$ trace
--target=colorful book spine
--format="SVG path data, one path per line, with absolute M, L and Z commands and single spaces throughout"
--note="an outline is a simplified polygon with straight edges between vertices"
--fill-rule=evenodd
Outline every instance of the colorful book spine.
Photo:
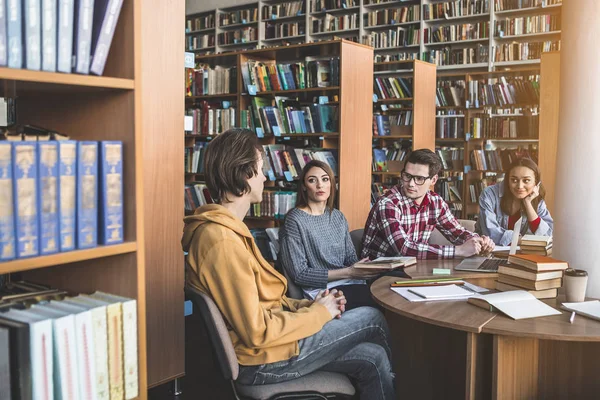
M 59 205 L 59 233 L 60 251 L 67 251 L 75 249 L 76 239 L 76 200 L 77 142 L 73 141 L 58 141 L 59 178 L 58 181 Z
M 23 67 L 23 58 L 22 19 L 22 9 L 21 0 L 7 0 L 7 26 L 8 48 L 7 50 L 8 54 L 8 67 L 18 69 Z
M 90 69 L 91 73 L 98 75 L 102 75 L 106 62 L 123 2 L 123 0 L 96 0 L 94 7 L 94 18 L 92 38 L 92 61 Z
M 99 220 L 99 243 L 106 245 L 111 244 L 122 243 L 124 239 L 123 219 L 123 143 L 119 141 L 102 141 L 100 144 L 100 170 L 99 175 L 101 195 Z
M 41 4 L 40 0 L 26 0 L 23 2 L 25 18 L 24 22 L 25 26 L 24 34 L 25 42 L 26 68 L 32 70 L 41 70 L 41 23 L 40 19 L 41 13 Z
M 42 71 L 56 72 L 57 66 L 57 0 L 42 0 Z
M 10 142 L 0 142 L 0 261 L 7 261 L 15 258 L 15 232 L 13 198 L 13 176 L 12 153 L 12 147 Z
M 36 256 L 39 254 L 39 231 L 37 201 L 37 142 L 22 141 L 13 143 L 13 188 L 15 205 L 14 206 L 16 216 L 15 221 L 16 226 L 17 258 L 22 258 Z
M 58 0 L 58 55 L 57 68 L 59 72 L 70 73 L 72 68 L 72 57 L 73 33 L 74 0 Z
M 38 149 L 39 158 L 38 167 L 38 198 L 40 237 L 40 255 L 56 253 L 59 249 L 59 229 L 58 225 L 59 221 L 58 206 L 58 146 L 56 141 L 49 141 L 47 142 L 38 142 Z
M 82 249 L 96 247 L 97 243 L 98 215 L 98 143 L 90 141 L 77 142 L 77 183 L 76 187 L 77 193 L 77 248 Z

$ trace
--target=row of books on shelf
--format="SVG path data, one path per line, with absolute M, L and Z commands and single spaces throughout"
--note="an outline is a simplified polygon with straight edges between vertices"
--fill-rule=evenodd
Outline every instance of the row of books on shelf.
M 203 142 L 198 142 L 200 143 L 195 143 L 193 147 L 186 147 L 184 150 L 184 165 L 185 173 L 198 174 L 204 173 L 203 164 L 204 157 L 204 153 L 206 149 L 207 143 Z
M 448 107 L 450 106 L 461 107 L 465 105 L 465 100 L 466 84 L 465 80 L 438 80 L 436 90 L 436 107 Z
M 526 34 L 530 34 L 552 32 L 561 30 L 561 18 L 560 14 L 547 14 L 545 15 L 538 15 L 519 17 L 508 18 L 496 20 L 496 35 L 500 37 L 505 36 L 510 36 Z
M 102 75 L 110 48 L 122 5 L 122 0 L 109 0 L 89 2 L 60 1 L 58 8 L 55 1 L 30 1 L 24 2 L 11 0 L 0 3 L 3 12 L 0 15 L 0 66 L 55 72 Z
M 502 171 L 513 162 L 520 158 L 527 157 L 537 161 L 537 146 L 533 145 L 526 146 L 520 146 L 516 148 L 504 148 L 492 150 L 473 150 L 471 153 L 471 165 L 473 169 L 481 171 Z
M 123 242 L 123 143 L 118 141 L 65 141 L 6 141 L 0 142 L 1 198 L 2 217 L 0 221 L 0 261 L 44 255 L 79 249 L 93 248 L 100 244 L 109 245 Z
M 0 302 L 0 384 L 4 398 L 11 399 L 134 399 L 139 395 L 138 362 L 138 343 L 137 300 L 102 292 L 69 296 L 65 292 L 26 282 L 7 283 L 3 290 L 5 294 Z
M 501 182 L 504 177 L 504 173 L 490 172 L 486 172 L 484 176 L 480 179 L 471 180 L 469 184 L 469 197 L 471 203 L 476 204 L 479 202 L 479 198 L 481 194 L 487 187 Z
M 187 36 L 186 40 L 187 50 L 190 51 L 198 50 L 202 49 L 211 48 L 215 46 L 215 35 L 211 33 L 207 34 L 201 34 L 191 35 Z
M 219 45 L 226 45 L 253 42 L 258 40 L 258 29 L 254 27 L 245 27 L 243 28 L 234 30 L 220 33 L 218 35 L 218 41 Z
M 359 19 L 358 14 L 352 14 L 338 15 L 326 14 L 324 17 L 312 20 L 312 33 L 330 32 L 334 32 L 351 29 L 358 29 L 359 25 Z
M 415 21 L 419 21 L 420 17 L 420 5 L 414 5 L 393 9 L 385 9 L 368 12 L 365 16 L 365 26 L 370 27 L 384 25 L 410 22 Z
M 241 126 L 247 128 L 255 130 L 260 138 L 265 135 L 279 136 L 283 134 L 322 133 L 332 133 L 338 131 L 339 117 L 339 109 L 338 105 L 332 105 L 301 102 L 296 99 L 281 96 L 277 96 L 273 99 L 256 96 L 252 97 L 251 112 L 241 113 Z
M 535 139 L 538 137 L 539 125 L 539 115 L 526 115 L 501 117 L 502 115 L 491 116 L 485 113 L 481 114 L 475 114 L 476 116 L 470 119 L 470 132 L 472 138 L 500 139 Z
M 336 175 L 338 170 L 337 165 L 337 149 L 297 148 L 291 146 L 280 144 L 263 145 L 264 152 L 266 156 L 264 164 L 264 174 L 270 180 L 282 179 L 288 181 L 292 181 L 297 179 L 305 165 L 312 160 L 319 160 L 329 165 Z
M 204 205 L 209 204 L 213 204 L 214 202 L 207 187 L 205 183 L 199 182 L 195 182 L 190 184 L 186 184 L 184 187 L 184 209 L 186 213 L 192 213 L 197 208 Z
M 224 109 L 221 102 L 212 102 L 202 101 L 197 108 L 187 109 L 184 114 L 192 119 L 191 129 L 186 133 L 194 135 L 215 135 L 236 126 L 236 108 L 229 106 Z
M 424 29 L 424 44 L 437 43 L 451 42 L 467 40 L 482 39 L 489 38 L 489 22 L 479 22 L 477 23 L 469 23 L 450 25 L 435 27 L 429 27 Z
M 419 60 L 419 52 L 409 52 L 405 51 L 403 52 L 399 52 L 392 54 L 375 54 L 374 59 L 374 63 L 389 62 L 396 61 L 415 60 Z
M 339 86 L 339 57 L 332 57 L 332 58 L 292 63 L 277 63 L 273 60 L 269 61 L 259 61 L 249 60 L 242 64 L 242 76 L 244 84 L 250 94 L 265 91 L 271 91 L 292 90 L 321 87 Z
M 374 84 L 374 93 L 381 99 L 393 99 L 412 98 L 413 94 L 412 90 L 413 80 L 409 78 L 393 77 L 376 77 Z
M 435 188 L 435 192 L 442 197 L 443 200 L 449 204 L 455 203 L 462 202 L 462 187 L 463 181 L 458 180 L 454 179 L 440 178 L 436 183 Z
M 401 27 L 391 28 L 383 31 L 373 32 L 363 36 L 363 44 L 373 47 L 377 49 L 408 46 L 418 46 L 420 43 L 420 30 L 417 25 L 405 27 Z
M 406 143 L 394 142 L 394 145 L 379 148 L 377 147 L 373 148 L 373 154 L 372 171 L 377 172 L 400 172 L 400 169 L 396 163 L 394 171 L 390 171 L 389 165 L 388 161 L 403 162 L 410 153 L 410 145 Z
M 482 63 L 487 63 L 489 59 L 489 47 L 486 45 L 478 45 L 474 47 L 468 47 L 460 49 L 442 48 L 444 49 L 435 49 L 429 50 L 423 53 L 423 60 L 438 65 L 436 66 L 457 65 L 464 65 Z
M 186 96 L 197 96 L 223 94 L 237 93 L 237 66 L 227 67 L 217 66 L 213 68 L 206 64 L 198 64 L 194 69 L 190 68 L 186 69 Z
M 347 8 L 358 6 L 359 2 L 356 0 L 314 0 L 310 2 L 311 12 L 324 12 L 328 10 L 346 9 Z
M 562 0 L 494 0 L 495 6 L 495 11 L 504 11 L 521 9 L 526 8 L 543 7 L 562 4 Z
M 374 114 L 373 119 L 373 135 L 382 137 L 391 135 L 397 131 L 401 131 L 401 127 L 408 127 L 412 125 L 412 110 L 408 110 L 390 115 Z
M 503 43 L 492 47 L 493 51 L 492 53 L 494 62 L 514 61 L 531 60 L 540 59 L 543 52 L 560 51 L 561 47 L 561 40 L 556 40 L 554 41 L 528 42 L 523 42 Z
M 294 1 L 290 1 L 285 3 L 270 5 L 264 5 L 262 9 L 262 17 L 264 20 L 269 19 L 274 19 L 284 17 L 300 15 L 304 13 L 304 0 L 298 0 Z
M 191 18 L 186 19 L 186 33 L 192 32 L 205 29 L 215 28 L 215 14 L 207 14 L 202 16 L 198 16 Z
M 257 218 L 262 217 L 266 217 L 278 219 L 283 219 L 289 210 L 295 207 L 297 198 L 297 192 L 293 191 L 278 191 L 267 190 L 263 191 L 262 202 L 253 204 L 248 211 L 247 216 Z
M 465 120 L 463 114 L 452 112 L 455 110 L 440 110 L 436 119 L 436 138 L 445 139 L 455 139 L 464 138 L 464 132 Z
M 269 22 L 265 22 L 265 39 L 285 38 L 287 37 L 303 35 L 305 34 L 305 22 L 285 22 L 281 23 Z
M 436 147 L 435 151 L 439 157 L 442 164 L 442 168 L 445 170 L 463 170 L 464 160 L 464 147 L 452 147 L 442 146 L 440 147 Z
M 225 26 L 230 25 L 243 24 L 252 22 L 256 22 L 258 19 L 258 7 L 253 8 L 245 9 L 228 12 L 220 13 L 219 16 L 219 26 Z
M 539 103 L 539 73 L 526 76 L 507 77 L 503 76 L 486 80 L 475 80 L 469 81 L 468 90 L 469 106 L 477 108 L 488 105 L 493 106 L 502 106 L 518 104 L 535 104 Z
M 568 269 L 568 263 L 544 255 L 525 253 L 521 250 L 521 254 L 511 255 L 508 258 L 509 264 L 499 266 L 498 271 L 498 279 L 496 283 L 496 289 L 501 291 L 516 290 L 526 290 L 533 294 L 536 298 L 542 299 L 547 298 L 555 298 L 558 294 L 558 289 L 562 286 L 564 270 Z M 551 238 L 532 235 L 523 235 L 522 242 L 530 243 L 531 239 L 540 238 L 545 238 L 550 240 L 549 242 L 551 246 Z
M 454 1 L 450 1 L 442 3 L 428 4 L 423 4 L 423 20 L 442 19 L 475 15 L 490 13 L 490 0 L 458 0 Z

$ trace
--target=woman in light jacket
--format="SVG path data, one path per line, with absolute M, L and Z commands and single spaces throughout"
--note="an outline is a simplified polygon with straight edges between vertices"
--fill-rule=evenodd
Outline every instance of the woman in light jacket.
M 553 220 L 544 202 L 545 190 L 541 182 L 541 174 L 535 162 L 529 158 L 520 158 L 511 164 L 506 170 L 503 182 L 487 187 L 482 193 L 479 200 L 480 211 L 476 229 L 478 233 L 489 236 L 497 245 L 508 246 L 511 242 L 514 226 L 520 217 L 524 217 L 521 227 L 521 234 L 532 234 L 546 236 L 552 236 L 553 230 Z

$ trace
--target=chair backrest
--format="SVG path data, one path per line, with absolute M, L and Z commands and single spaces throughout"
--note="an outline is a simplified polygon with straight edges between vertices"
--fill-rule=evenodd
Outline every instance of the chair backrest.
M 432 233 L 429 240 L 429 244 L 442 245 L 452 245 L 436 228 Z M 458 219 L 457 221 L 466 229 L 471 232 L 475 232 L 475 221 L 469 220 Z
M 210 296 L 186 284 L 186 293 L 200 311 L 208 332 L 208 335 L 215 351 L 218 362 L 224 377 L 228 380 L 236 380 L 239 372 L 239 366 L 233 345 L 223 318 L 218 308 Z
M 350 232 L 351 239 L 356 251 L 358 258 L 362 257 L 361 256 L 362 248 L 362 239 L 364 231 L 364 229 L 356 229 Z

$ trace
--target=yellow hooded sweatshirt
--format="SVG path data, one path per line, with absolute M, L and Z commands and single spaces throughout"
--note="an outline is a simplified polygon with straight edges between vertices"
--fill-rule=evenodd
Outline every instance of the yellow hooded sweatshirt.
M 262 256 L 247 226 L 238 218 L 221 205 L 212 204 L 199 207 L 193 215 L 186 217 L 182 243 L 183 249 L 188 252 L 187 282 L 210 296 L 215 302 L 226 321 L 238 361 L 242 365 L 260 365 L 289 359 L 299 353 L 298 340 L 311 336 L 321 330 L 324 324 L 331 320 L 331 314 L 323 305 L 307 300 L 297 300 L 286 297 L 287 281 Z

